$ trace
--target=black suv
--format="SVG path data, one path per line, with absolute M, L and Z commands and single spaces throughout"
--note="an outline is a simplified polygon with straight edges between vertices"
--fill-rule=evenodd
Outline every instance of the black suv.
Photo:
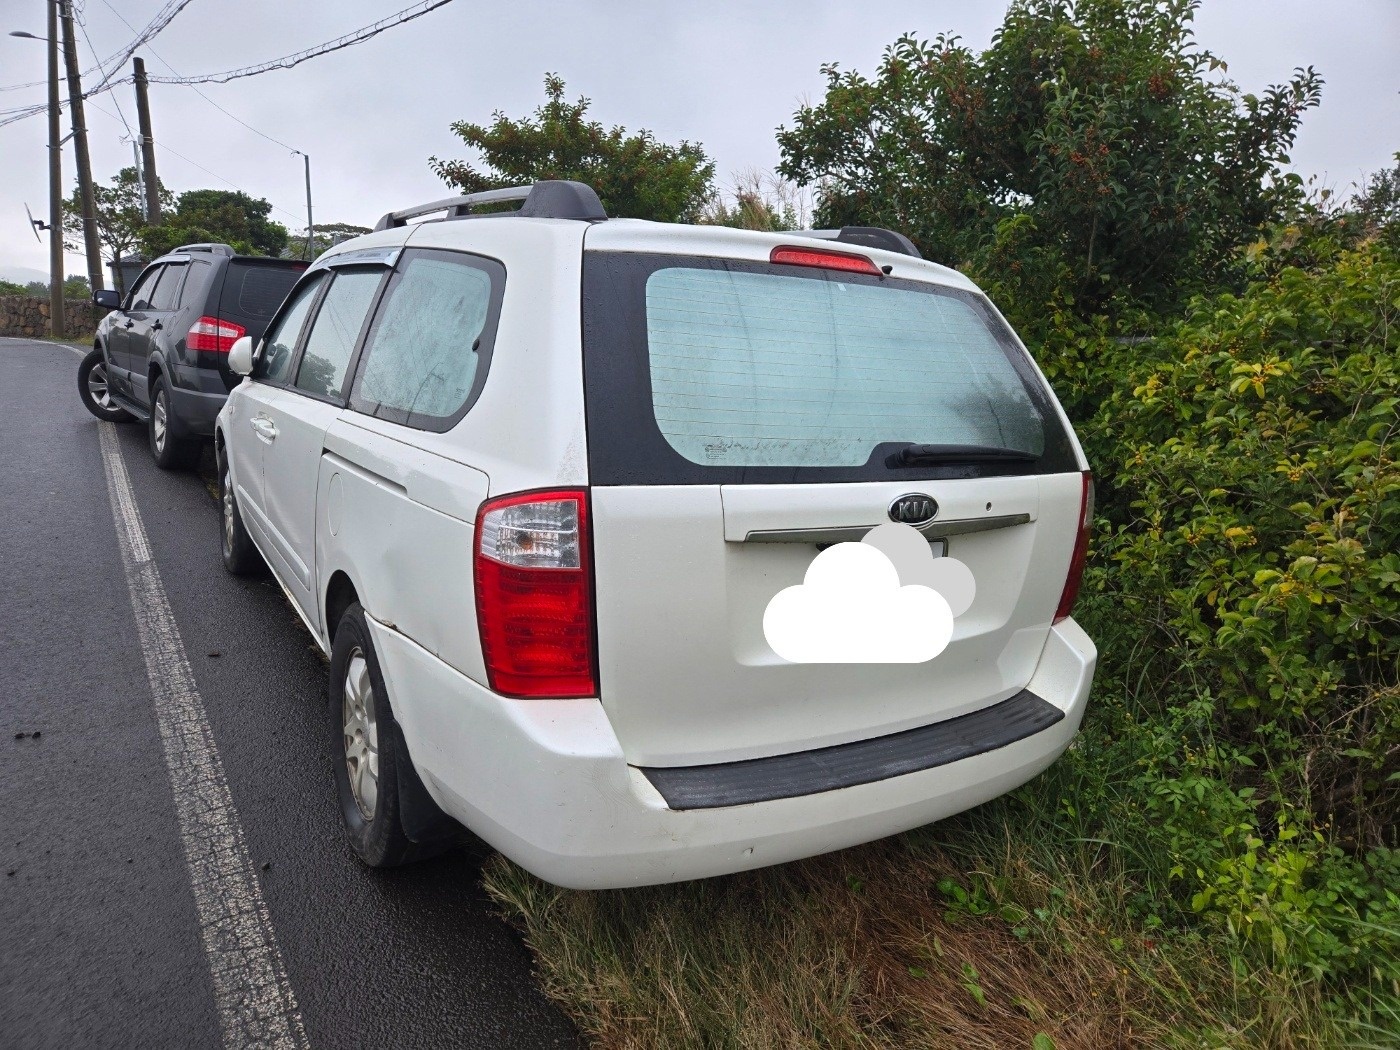
M 79 387 L 86 407 L 101 419 L 120 421 L 137 418 L 148 422 L 151 451 L 159 466 L 168 469 L 194 465 L 228 393 L 242 378 L 228 370 L 227 353 L 235 340 L 247 334 L 256 342 L 307 262 L 242 256 L 226 244 L 193 244 L 180 247 L 150 263 L 122 302 L 112 289 L 94 294 L 96 305 L 112 310 L 98 325 L 94 346 L 79 371 Z

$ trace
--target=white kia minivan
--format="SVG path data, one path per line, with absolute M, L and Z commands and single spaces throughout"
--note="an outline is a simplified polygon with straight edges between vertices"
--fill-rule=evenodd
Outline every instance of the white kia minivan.
M 580 183 L 544 182 L 391 212 L 374 231 L 329 250 L 299 280 L 256 348 L 240 339 L 228 363 L 243 376 L 216 422 L 225 565 L 238 574 L 267 565 L 331 660 L 328 721 L 348 838 L 365 863 L 388 866 L 443 848 L 466 828 L 538 876 L 568 888 L 622 887 L 697 878 L 779 863 L 887 836 L 975 806 L 1028 781 L 1064 751 L 1079 728 L 1096 662 L 1095 646 L 1071 617 L 1092 518 L 1091 473 L 1066 417 L 1030 355 L 976 285 L 954 270 L 923 260 L 905 236 L 872 228 L 772 233 L 607 218 L 594 192 Z M 777 593 L 800 583 L 819 552 L 894 520 L 920 530 L 932 555 L 955 557 L 971 570 L 977 590 L 942 653 L 922 663 L 790 663 L 765 638 L 764 611 Z

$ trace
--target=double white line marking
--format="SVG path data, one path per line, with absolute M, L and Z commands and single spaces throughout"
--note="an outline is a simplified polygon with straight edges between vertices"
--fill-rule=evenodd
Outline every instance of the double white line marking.
M 225 1048 L 259 1047 L 300 1048 L 308 1045 L 296 999 L 290 984 L 271 922 L 199 692 L 144 529 L 113 423 L 99 423 L 101 449 L 119 545 L 152 697 L 203 944 L 212 979 L 215 1002 Z

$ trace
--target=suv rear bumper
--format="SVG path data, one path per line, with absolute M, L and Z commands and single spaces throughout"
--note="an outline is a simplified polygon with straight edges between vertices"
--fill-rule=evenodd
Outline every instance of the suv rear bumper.
M 1007 744 L 930 767 L 838 789 L 718 808 L 671 809 L 644 772 L 628 764 L 600 703 L 590 700 L 505 700 L 454 670 L 393 629 L 370 619 L 375 645 L 411 755 L 426 787 L 441 807 L 511 859 L 553 884 L 579 889 L 619 888 L 700 878 L 780 863 L 881 838 L 947 817 L 1001 795 L 1044 771 L 1069 745 L 1081 723 L 1097 659 L 1093 643 L 1072 619 L 1053 627 L 1028 690 L 1064 716 Z
M 227 393 L 211 393 L 174 387 L 171 390 L 171 411 L 175 431 L 180 437 L 201 438 L 213 437 L 215 428 L 215 421 L 227 398 Z

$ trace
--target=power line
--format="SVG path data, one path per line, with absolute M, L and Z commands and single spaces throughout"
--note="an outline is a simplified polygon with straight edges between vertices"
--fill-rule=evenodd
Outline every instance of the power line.
M 291 68 L 307 60 L 363 42 L 390 28 L 411 21 L 453 1 L 451 0 L 425 0 L 420 3 L 354 32 L 309 49 L 263 63 L 220 73 L 186 78 L 171 78 L 149 77 L 150 82 L 174 84 L 222 83 L 279 69 Z
M 254 127 L 224 108 L 192 84 L 187 86 L 208 103 L 242 126 L 271 142 L 294 153 L 298 152 L 293 148 Z M 148 44 L 147 50 L 168 69 L 178 77 L 178 71 Z M 108 0 L 101 1 L 120 20 L 131 30 L 135 32 L 134 28 Z
M 251 197 L 249 193 L 223 176 L 206 168 L 160 141 L 156 140 L 154 144 L 164 151 L 173 155 L 237 191 Z M 267 202 L 273 209 L 301 222 L 301 217 L 296 214 L 269 201 Z M 119 118 L 101 107 L 89 102 L 92 108 L 115 122 Z
M 96 59 L 96 52 L 86 28 L 85 21 L 82 17 L 81 5 L 75 1 L 72 5 L 74 19 L 77 23 L 90 51 Z M 115 92 L 112 100 L 117 109 L 117 112 L 126 131 L 128 139 L 134 139 L 130 126 L 126 119 Z M 135 32 L 134 27 L 126 23 L 131 30 Z
M 80 77 L 88 78 L 95 72 L 103 74 L 103 78 L 93 90 L 95 92 L 107 84 L 112 74 L 125 63 L 138 48 L 160 33 L 174 18 L 194 0 L 169 0 L 141 32 L 125 47 L 104 61 L 99 60 L 97 65 L 82 72 Z M 0 91 L 16 90 L 45 85 L 47 80 L 0 86 Z
M 415 19 L 447 4 L 453 0 L 426 0 L 354 32 L 309 49 L 268 62 L 222 73 L 189 78 L 148 77 L 149 82 L 187 85 L 213 82 L 224 83 L 231 80 L 295 66 L 309 59 L 354 45 L 369 39 L 388 29 Z M 48 106 L 43 104 L 0 111 L 0 127 L 46 111 Z M 132 77 L 110 80 L 114 67 L 95 88 L 84 92 L 84 98 L 133 81 Z M 121 64 L 153 35 L 144 32 L 120 56 Z M 170 0 L 179 5 L 160 28 L 193 0 Z
M 84 99 L 132 80 L 128 78 L 113 82 L 111 78 L 139 48 L 157 35 L 182 11 L 194 0 L 168 0 L 147 26 L 124 48 L 105 62 L 80 74 L 80 78 L 90 77 L 93 72 L 103 73 L 101 79 L 93 86 L 83 91 Z M 47 110 L 47 103 L 0 111 L 0 127 Z

